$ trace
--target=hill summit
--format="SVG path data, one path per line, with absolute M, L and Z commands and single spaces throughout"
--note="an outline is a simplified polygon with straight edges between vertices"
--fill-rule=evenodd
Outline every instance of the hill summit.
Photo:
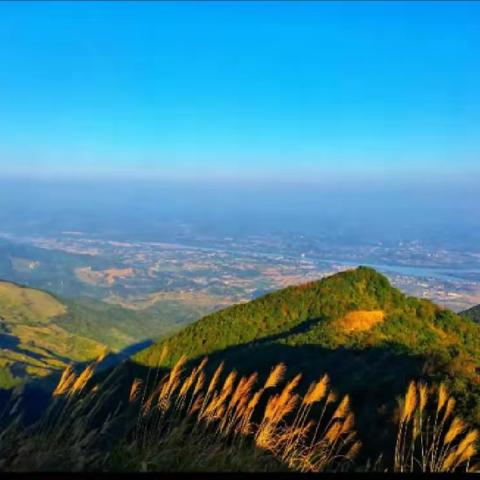
M 173 354 L 167 358 L 173 364 L 181 354 L 191 358 L 218 350 L 254 341 L 264 340 L 273 335 L 281 335 L 283 339 L 290 337 L 300 340 L 299 334 L 312 333 L 322 327 L 335 321 L 341 321 L 347 314 L 357 311 L 390 311 L 403 301 L 404 297 L 399 291 L 391 287 L 387 279 L 371 268 L 361 267 L 355 270 L 343 272 L 321 280 L 286 288 L 266 295 L 245 304 L 238 304 L 207 316 L 201 319 L 170 338 L 163 340 L 137 356 L 136 360 L 151 365 L 157 364 L 162 348 L 166 347 Z
M 480 326 L 469 319 L 460 316 L 429 301 L 408 296 L 390 285 L 388 279 L 371 268 L 360 267 L 319 280 L 273 292 L 245 304 L 236 305 L 206 316 L 174 335 L 163 339 L 132 357 L 133 363 L 149 367 L 158 366 L 171 367 L 183 354 L 194 364 L 207 355 L 212 368 L 221 362 L 229 369 L 266 375 L 273 364 L 284 362 L 293 374 L 302 372 L 305 385 L 327 372 L 334 388 L 342 394 L 349 394 L 359 417 L 359 426 L 368 435 L 377 421 L 383 421 L 381 412 L 391 412 L 395 405 L 395 398 L 404 391 L 411 379 L 425 379 L 437 382 L 444 380 L 457 396 L 459 407 L 476 425 L 480 424 L 480 378 L 477 371 L 480 361 Z
M 190 359 L 244 345 L 250 348 L 255 344 L 278 343 L 294 346 L 309 344 L 320 345 L 330 349 L 341 347 L 354 347 L 358 349 L 375 346 L 388 346 L 418 354 L 435 350 L 447 352 L 456 345 L 475 357 L 480 352 L 477 345 L 479 329 L 473 322 L 426 300 L 408 296 L 391 286 L 387 278 L 373 269 L 366 267 L 342 272 L 320 280 L 286 288 L 266 295 L 248 303 L 235 305 L 202 318 L 174 335 L 160 340 L 149 348 L 136 355 L 135 361 L 152 367 L 163 363 L 167 366 L 173 364 L 184 354 Z M 169 352 L 160 363 L 164 347 Z

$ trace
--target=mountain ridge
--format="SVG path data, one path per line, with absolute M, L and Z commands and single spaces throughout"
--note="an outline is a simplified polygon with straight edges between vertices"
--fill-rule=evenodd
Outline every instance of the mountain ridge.
M 422 326 L 428 328 L 432 334 L 442 338 L 447 334 L 441 330 L 442 318 L 465 325 L 469 324 L 469 318 L 462 322 L 456 314 L 427 300 L 408 296 L 391 286 L 387 278 L 371 268 L 361 266 L 356 269 L 346 271 L 318 280 L 272 292 L 246 303 L 235 305 L 203 317 L 175 334 L 161 341 L 161 345 L 153 346 L 147 351 L 139 353 L 134 360 L 156 366 L 155 353 L 160 354 L 159 347 L 167 347 L 173 352 L 168 361 L 172 365 L 181 355 L 192 356 L 206 355 L 212 351 L 259 340 L 265 336 L 279 334 L 290 328 L 301 327 L 301 323 L 308 322 L 309 327 L 337 323 L 351 312 L 374 311 L 382 311 L 385 318 L 378 327 L 387 330 L 398 314 L 409 315 L 427 320 Z
M 327 372 L 335 389 L 341 394 L 349 394 L 359 418 L 359 429 L 366 434 L 380 417 L 395 408 L 395 397 L 405 390 L 412 379 L 446 383 L 457 397 L 459 408 L 474 424 L 480 425 L 480 326 L 469 319 L 460 316 L 427 300 L 409 297 L 390 285 L 385 277 L 369 267 L 358 267 L 323 279 L 271 293 L 247 303 L 233 306 L 207 316 L 131 357 L 133 364 L 139 367 L 170 367 L 184 354 L 192 366 L 206 356 L 212 371 L 221 361 L 227 370 L 236 369 L 243 375 L 256 371 L 264 379 L 272 366 L 280 362 L 286 364 L 292 375 L 302 372 L 304 387 Z M 367 323 L 368 328 L 351 328 L 353 322 Z

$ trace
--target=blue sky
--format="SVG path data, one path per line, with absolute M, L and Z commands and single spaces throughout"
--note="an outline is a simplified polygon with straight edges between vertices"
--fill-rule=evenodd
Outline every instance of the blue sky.
M 326 178 L 417 178 L 425 174 L 448 178 L 469 178 L 480 173 L 480 3 L 474 2 L 277 2 L 171 2 L 85 2 L 0 2 L 0 170 L 4 176 L 171 177 L 202 179 L 238 177 L 307 180 Z

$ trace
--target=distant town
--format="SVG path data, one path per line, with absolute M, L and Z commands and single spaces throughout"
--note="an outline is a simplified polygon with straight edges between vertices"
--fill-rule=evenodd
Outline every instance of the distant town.
M 240 238 L 195 236 L 195 242 L 148 242 L 122 241 L 96 237 L 85 233 L 67 231 L 55 236 L 24 236 L 3 232 L 0 236 L 0 246 L 3 256 L 0 271 L 1 278 L 48 290 L 63 296 L 93 296 L 108 302 L 139 308 L 167 299 L 178 299 L 188 302 L 204 302 L 212 308 L 245 301 L 284 287 L 306 282 L 362 264 L 372 266 L 387 276 L 393 284 L 406 293 L 431 300 L 443 306 L 459 311 L 480 303 L 480 254 L 476 252 L 459 252 L 442 249 L 434 249 L 417 241 L 400 242 L 396 245 L 369 245 L 335 246 L 324 240 L 308 239 L 303 236 L 247 236 Z

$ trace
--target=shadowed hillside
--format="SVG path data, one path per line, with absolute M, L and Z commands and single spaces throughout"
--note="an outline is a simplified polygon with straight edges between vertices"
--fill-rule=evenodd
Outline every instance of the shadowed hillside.
M 480 364 L 480 327 L 470 320 L 463 318 L 428 301 L 406 296 L 391 286 L 386 278 L 370 268 L 360 267 L 355 270 L 339 273 L 328 278 L 275 292 L 246 304 L 237 305 L 207 316 L 174 335 L 135 355 L 134 362 L 148 366 L 170 366 L 185 354 L 193 364 L 206 354 L 212 367 L 223 360 L 229 368 L 235 368 L 243 372 L 260 371 L 279 361 L 285 362 L 291 371 L 304 373 L 305 383 L 327 372 L 332 380 L 332 385 L 341 392 L 350 394 L 358 415 L 359 429 L 368 437 L 374 430 L 373 426 L 384 415 L 390 415 L 397 394 L 403 390 L 411 378 L 429 378 L 435 381 L 445 380 L 459 400 L 459 406 L 472 421 L 480 425 L 480 387 L 477 369 Z
M 461 317 L 468 318 L 476 322 L 480 322 L 480 304 L 476 306 L 471 308 L 460 313 Z

